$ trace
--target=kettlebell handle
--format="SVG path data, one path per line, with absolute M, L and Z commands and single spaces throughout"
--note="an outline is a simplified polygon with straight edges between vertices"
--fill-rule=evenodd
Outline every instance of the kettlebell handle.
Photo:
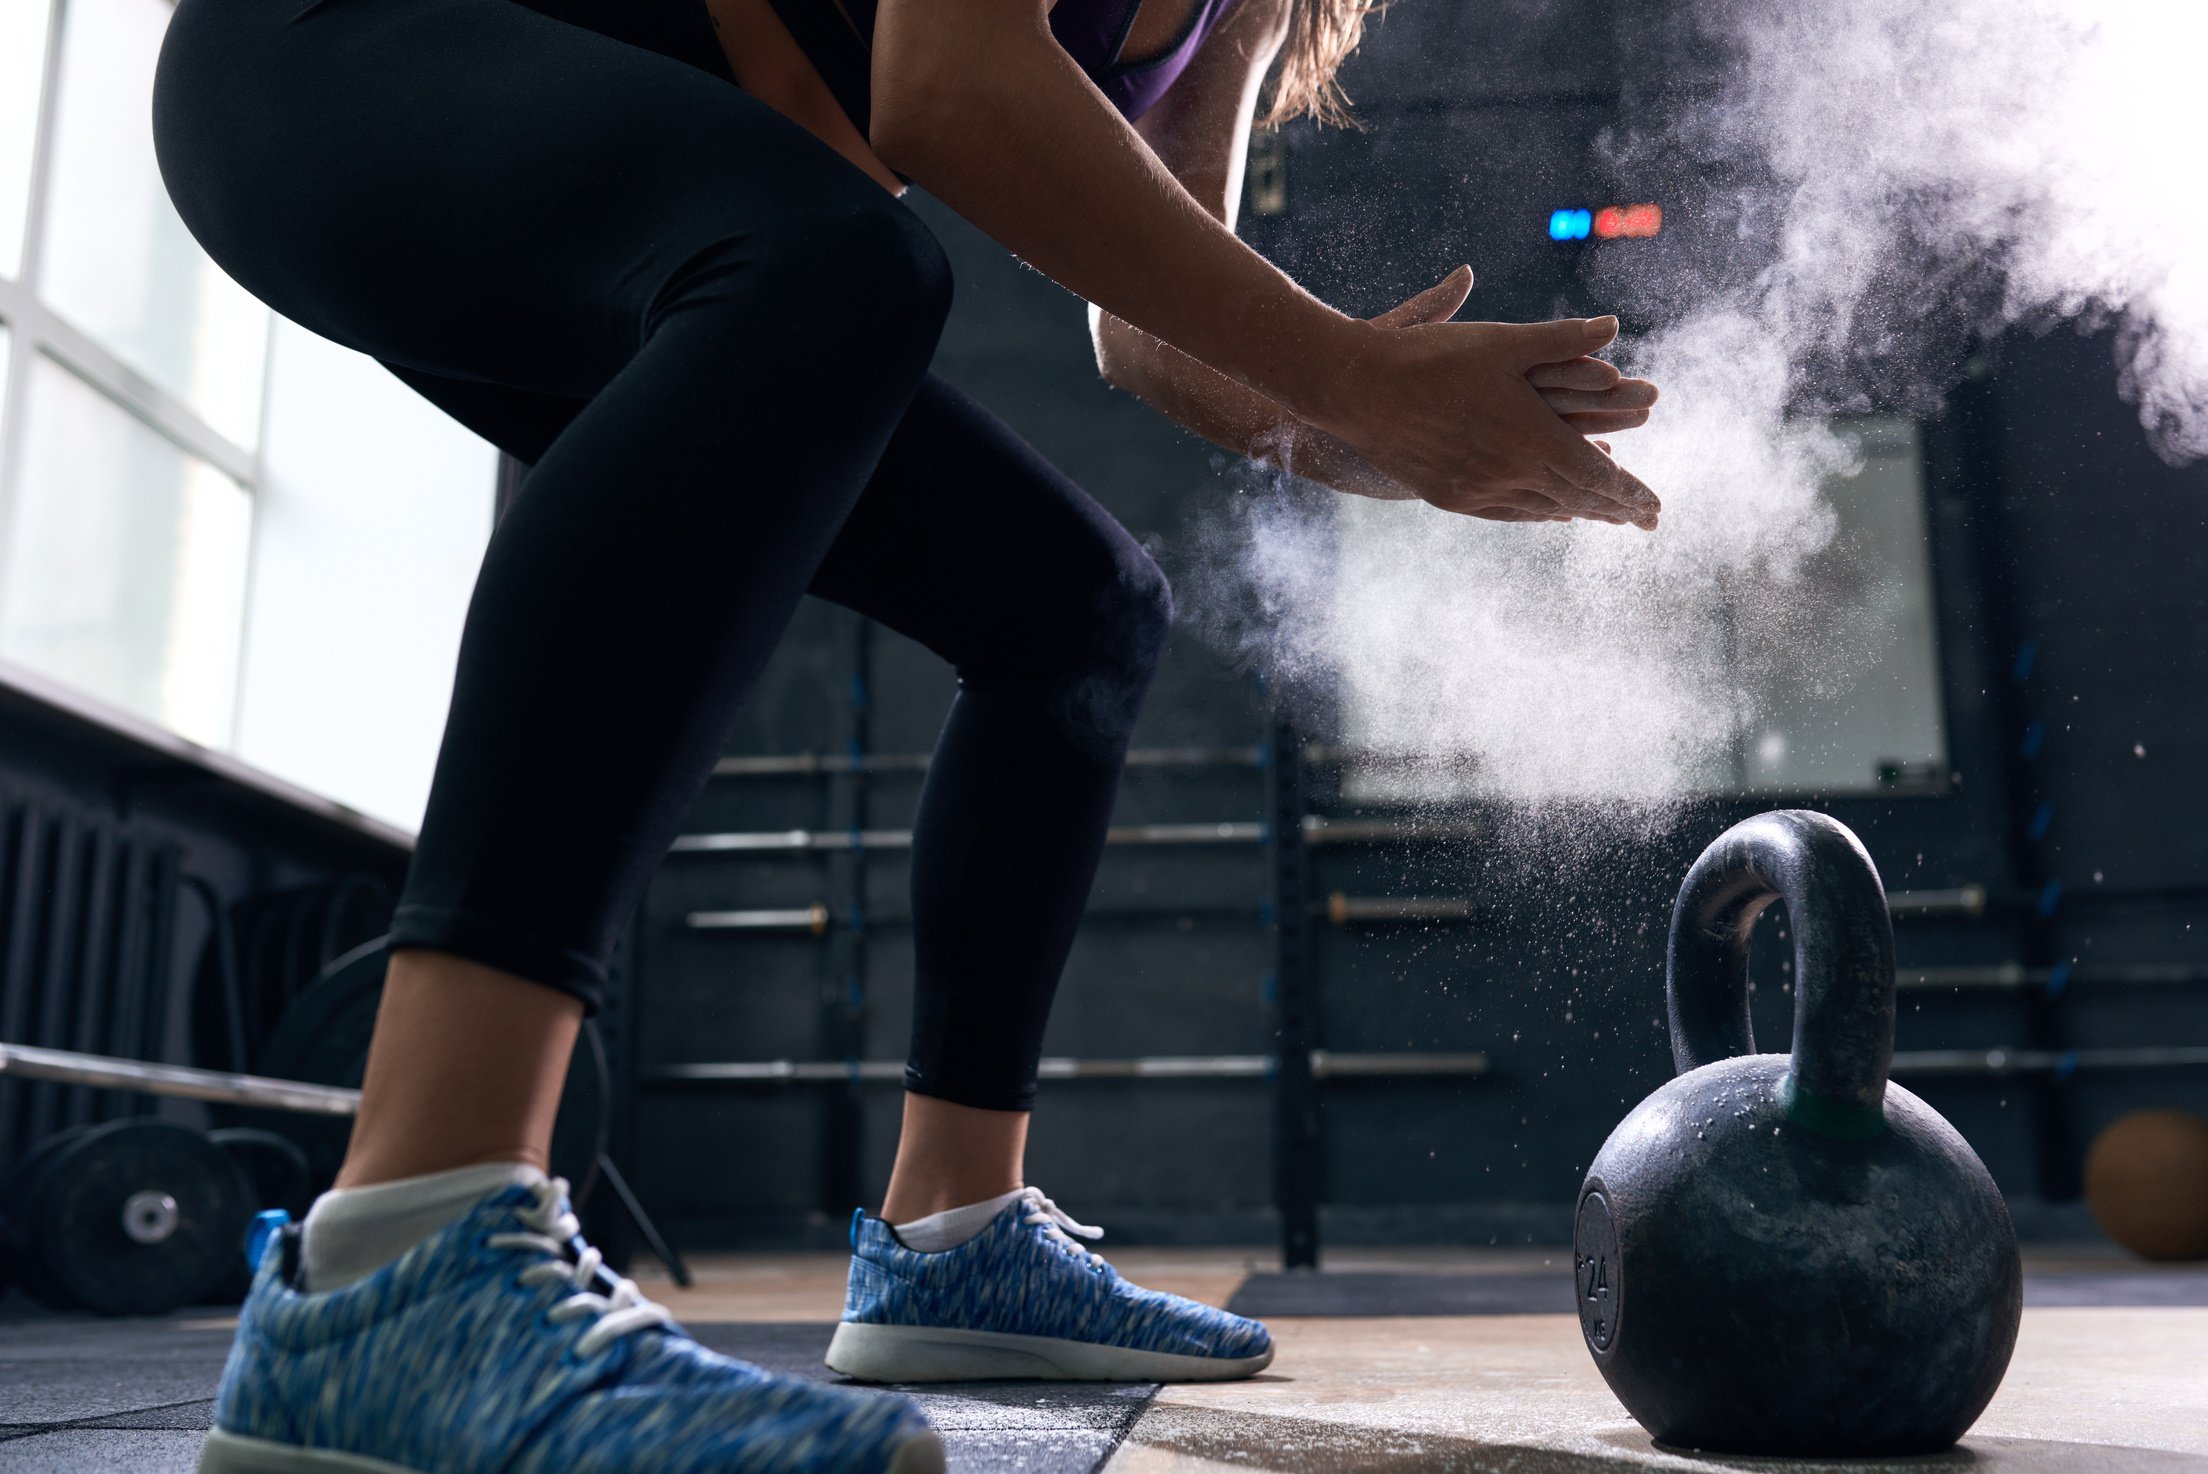
M 1892 926 L 1883 887 L 1872 860 L 1852 831 L 1826 815 L 1803 809 L 1768 812 L 1737 824 L 1712 843 L 1692 866 L 1676 902 L 1669 942 L 1667 1000 L 1675 1068 L 1680 1074 L 1725 1057 L 1755 1052 L 1747 988 L 1749 941 L 1755 920 L 1773 900 L 1785 900 L 1794 934 L 1795 1017 L 1786 1106 L 1791 1120 L 1827 1135 L 1868 1138 L 1883 1129 L 1883 1100 L 1891 1063 L 1896 1005 Z

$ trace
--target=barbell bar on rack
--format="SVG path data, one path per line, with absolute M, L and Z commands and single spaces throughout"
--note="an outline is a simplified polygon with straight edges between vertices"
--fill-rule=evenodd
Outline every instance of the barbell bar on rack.
M 712 769 L 715 778 L 880 775 L 926 772 L 932 755 L 920 752 L 845 754 L 805 752 L 786 754 L 724 756 Z M 1262 768 L 1265 751 L 1256 745 L 1248 746 L 1137 748 L 1129 751 L 1124 764 L 1130 768 Z
M 2080 1070 L 2122 1070 L 2184 1068 L 2208 1065 L 2208 1045 L 2201 1046 L 2109 1047 L 2058 1050 L 2005 1048 L 1898 1051 L 1893 1056 L 1892 1073 L 1923 1075 L 2011 1075 L 2052 1073 L 2063 1077 Z
M 839 915 L 821 902 L 802 908 L 703 910 L 685 914 L 682 924 L 686 930 L 705 932 L 759 932 L 823 936 L 836 927 L 889 927 L 910 925 L 913 918 L 908 912 L 867 912 L 856 922 L 849 913 Z M 1083 915 L 1084 923 L 1169 921 L 1192 922 L 1199 918 L 1224 919 L 1262 923 L 1269 917 L 1269 908 L 1257 904 L 1133 907 L 1090 907 Z
M 2021 963 L 2009 962 L 1991 965 L 1957 965 L 1898 970 L 1897 985 L 1904 989 L 1960 989 L 2017 990 L 2042 988 L 2057 992 L 2071 986 L 2163 986 L 2208 983 L 2208 968 L 2187 964 L 2096 964 L 2081 966 L 2029 967 Z
M 914 838 L 910 829 L 791 830 L 696 833 L 679 836 L 670 847 L 670 854 L 732 853 L 773 853 L 910 849 Z M 1388 819 L 1333 819 L 1307 815 L 1301 824 L 1305 844 L 1326 845 L 1459 841 L 1484 837 L 1489 831 L 1477 823 L 1426 823 Z M 1176 847 L 1261 845 L 1269 841 L 1269 825 L 1254 821 L 1211 822 L 1118 826 L 1107 831 L 1107 845 Z
M 906 1073 L 902 1060 L 806 1061 L 780 1060 L 693 1063 L 662 1066 L 643 1077 L 651 1085 L 902 1083 Z M 1276 1070 L 1276 1059 L 1270 1054 L 1191 1056 L 1149 1056 L 1114 1059 L 1042 1058 L 1036 1074 L 1040 1080 L 1165 1079 L 1266 1079 Z M 1354 1079 L 1404 1076 L 1471 1077 L 1487 1074 L 1491 1066 L 1485 1053 L 1355 1052 L 1316 1050 L 1311 1052 L 1311 1071 L 1319 1078 Z
M 0 1075 L 309 1114 L 349 1116 L 358 1112 L 359 1090 L 192 1067 L 161 1064 L 24 1045 L 0 1044 Z
M 715 778 L 804 777 L 925 773 L 933 758 L 926 752 L 829 753 L 809 751 L 778 754 L 735 754 L 722 757 L 712 770 Z M 1263 745 L 1240 745 L 1131 748 L 1124 761 L 1129 769 L 1262 769 L 1269 759 Z M 1334 744 L 1310 743 L 1301 747 L 1300 758 L 1308 764 L 1335 766 L 1406 766 L 1462 772 L 1474 765 L 1469 758 L 1454 757 L 1437 760 L 1428 755 Z
M 1339 926 L 1412 924 L 1435 921 L 1470 921 L 1480 919 L 1480 903 L 1452 898 L 1352 897 L 1338 891 L 1313 908 L 1313 913 Z M 856 925 L 853 918 L 818 902 L 802 907 L 712 909 L 688 912 L 682 926 L 691 931 L 799 933 L 822 937 L 835 927 Z M 1134 905 L 1093 905 L 1084 912 L 1083 922 L 1191 921 L 1199 917 L 1264 922 L 1271 918 L 1270 906 L 1252 903 Z M 861 919 L 866 926 L 909 925 L 913 917 L 904 912 L 868 912 Z
M 2059 1051 L 2006 1048 L 1897 1051 L 1891 1070 L 1896 1075 L 2009 1075 L 2110 1070 L 2180 1068 L 2208 1065 L 2208 1046 L 2120 1047 Z M 904 1079 L 905 1064 L 894 1060 L 809 1061 L 781 1060 L 701 1062 L 663 1066 L 644 1075 L 644 1084 L 656 1086 L 851 1084 L 896 1084 Z M 1266 1079 L 1276 1071 L 1276 1059 L 1268 1054 L 1084 1059 L 1047 1057 L 1038 1064 L 1039 1080 Z M 1487 1054 L 1404 1051 L 1366 1053 L 1313 1050 L 1311 1069 L 1315 1078 L 1347 1079 L 1480 1077 L 1493 1072 Z
M 1422 896 L 1392 897 L 1354 896 L 1337 890 L 1313 909 L 1337 927 L 1442 923 L 1473 923 L 1484 919 L 1487 907 L 1475 898 Z M 819 936 L 850 921 L 822 902 L 803 906 L 705 909 L 687 913 L 682 924 L 693 931 L 798 932 Z M 1196 915 L 1237 917 L 1263 921 L 1270 918 L 1270 908 L 1254 904 L 1216 904 L 1192 906 L 1090 907 L 1085 920 L 1179 919 Z M 2034 985 L 2017 964 L 1986 967 L 1931 968 L 1901 975 L 1903 987 Z M 2199 969 L 2135 967 L 2088 969 L 2091 981 L 2188 981 L 2204 972 Z M 1938 913 L 1961 892 L 1895 893 L 1889 898 L 1896 920 Z M 866 914 L 870 925 L 908 924 L 911 917 L 898 913 Z M 2038 981 L 2045 983 L 2049 970 L 2041 969 Z
M 1476 899 L 1456 897 L 1356 897 L 1338 891 L 1328 897 L 1323 913 L 1337 925 L 1370 922 L 1473 921 L 1482 919 L 1482 906 Z M 1899 891 L 1888 894 L 1889 914 L 1896 920 L 1945 915 L 1981 915 L 1988 900 L 1984 887 L 1970 886 L 1951 890 Z

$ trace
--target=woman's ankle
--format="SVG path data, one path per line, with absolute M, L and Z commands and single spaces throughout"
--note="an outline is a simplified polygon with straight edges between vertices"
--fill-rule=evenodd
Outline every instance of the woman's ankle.
M 393 953 L 364 1078 L 361 1107 L 336 1186 L 353 1188 L 490 1163 L 548 1164 L 551 1132 L 581 1021 L 582 1005 L 564 993 L 450 954 L 410 948 Z
M 1024 1151 L 1029 1119 L 1028 1112 L 987 1110 L 907 1092 L 898 1152 L 880 1214 L 887 1222 L 902 1223 L 982 1202 L 1019 1189 L 1024 1183 Z

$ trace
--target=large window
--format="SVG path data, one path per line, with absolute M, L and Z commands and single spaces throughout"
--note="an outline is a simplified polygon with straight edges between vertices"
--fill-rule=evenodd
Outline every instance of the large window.
M 9 268 L 0 304 L 13 338 L 0 443 L 0 654 L 213 747 L 231 739 L 270 315 L 205 259 L 169 206 L 154 165 L 146 103 L 166 12 L 165 0 L 0 0 L 0 191 L 0 267 Z
M 1338 622 L 1343 740 L 1383 759 L 1352 768 L 1345 787 L 1353 801 L 1392 802 L 1451 797 L 1674 797 L 1686 794 L 1944 793 L 1948 776 L 1919 426 L 1903 417 L 1865 416 L 1834 424 L 1852 463 L 1821 488 L 1834 520 L 1830 538 L 1782 579 L 1767 578 L 1738 596 L 1716 572 L 1640 587 L 1606 564 L 1591 572 L 1517 530 L 1436 527 L 1413 505 L 1343 499 L 1337 526 L 1345 575 Z M 1446 581 L 1433 578 L 1434 538 L 1446 537 Z
M 278 319 L 207 259 L 168 203 L 150 139 L 150 90 L 170 0 L 0 0 L 0 663 L 19 667 L 403 826 L 418 819 L 448 691 L 460 615 L 491 516 L 493 455 L 367 361 Z

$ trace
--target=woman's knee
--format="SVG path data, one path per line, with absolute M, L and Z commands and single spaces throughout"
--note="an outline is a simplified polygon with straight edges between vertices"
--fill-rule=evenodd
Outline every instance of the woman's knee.
M 784 247 L 787 258 L 778 268 L 806 278 L 848 318 L 876 332 L 894 332 L 932 347 L 952 304 L 952 275 L 948 259 L 934 233 L 913 211 L 869 183 L 863 196 L 826 205 L 799 222 Z
M 1147 685 L 1165 648 L 1174 612 L 1173 594 L 1167 576 L 1147 551 L 1131 541 L 1115 561 L 1115 575 L 1100 600 L 1104 616 L 1098 624 L 1109 654 L 1108 663 L 1116 663 Z
M 910 307 L 931 342 L 940 331 L 950 309 L 954 289 L 950 261 L 932 230 L 909 208 L 893 200 L 868 213 L 856 232 L 862 239 L 865 258 L 884 279 L 883 290 Z
M 1173 598 L 1167 577 L 1146 551 L 1127 537 L 1114 549 L 1107 570 L 1088 587 L 1078 658 L 1055 685 L 1051 702 L 1053 716 L 1068 737 L 1100 760 L 1116 761 L 1125 749 L 1167 643 L 1173 616 Z

